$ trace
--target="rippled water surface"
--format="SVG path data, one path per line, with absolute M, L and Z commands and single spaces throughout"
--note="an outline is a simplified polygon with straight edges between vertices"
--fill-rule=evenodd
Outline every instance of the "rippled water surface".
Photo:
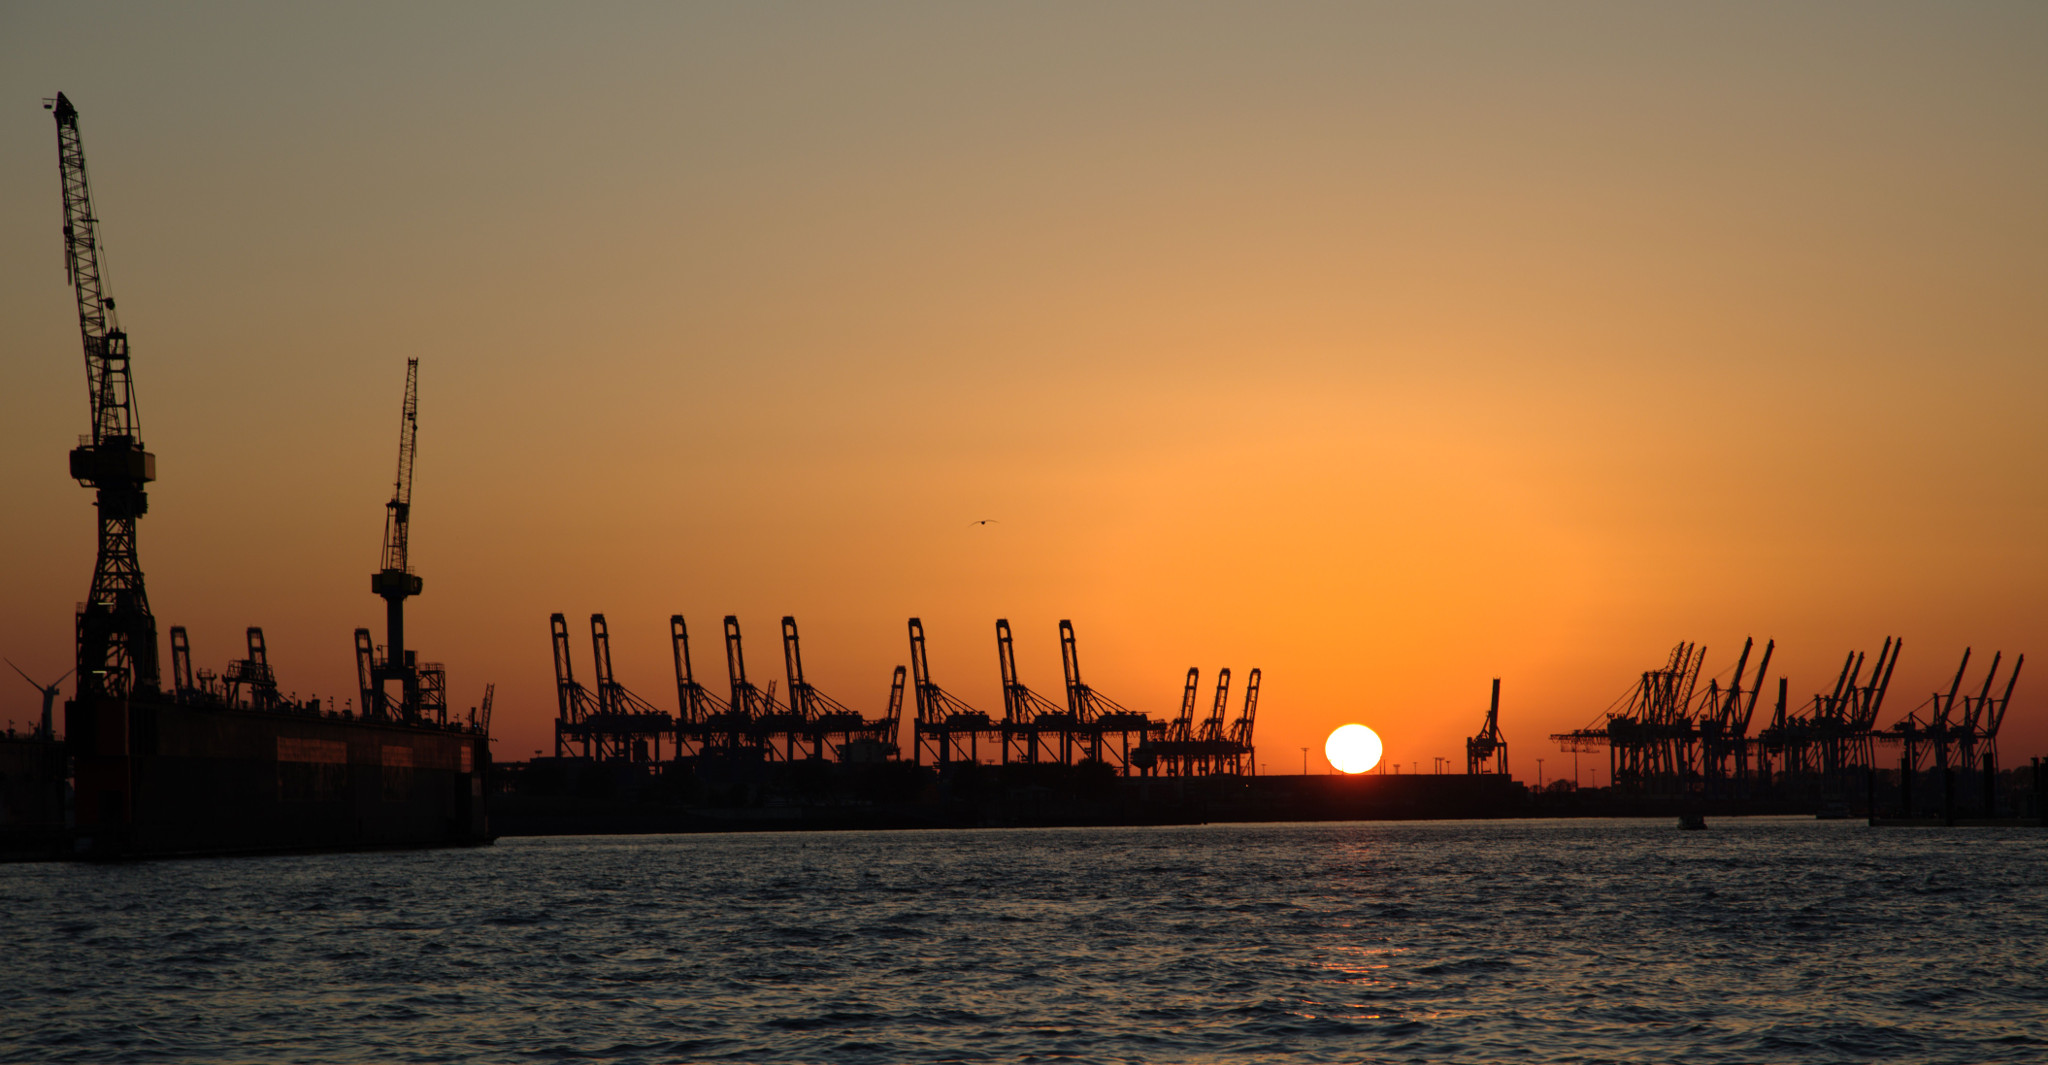
M 1148 1061 L 2019 1061 L 2048 1059 L 2048 832 L 2019 830 L 1874 830 L 1856 823 L 1756 818 L 1683 833 L 1663 821 L 1382 824 L 507 840 L 475 850 L 83 866 L 0 866 L 0 1060 L 9 1061 Z

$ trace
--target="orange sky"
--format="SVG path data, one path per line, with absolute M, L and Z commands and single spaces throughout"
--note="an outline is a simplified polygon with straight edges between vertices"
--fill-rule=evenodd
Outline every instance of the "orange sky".
M 64 452 L 88 425 L 75 319 L 62 272 L 54 129 L 37 101 L 61 88 L 77 103 L 158 480 L 141 547 L 160 626 L 188 625 L 201 663 L 219 669 L 259 623 L 287 690 L 347 694 L 351 629 L 382 617 L 372 595 L 406 357 L 422 359 L 414 560 L 427 588 L 408 616 L 423 658 L 445 661 L 462 706 L 496 681 L 501 758 L 546 746 L 553 712 L 546 615 L 608 613 L 622 680 L 672 706 L 665 618 L 688 614 L 708 673 L 719 616 L 743 617 L 757 675 L 777 676 L 776 619 L 799 616 L 814 682 L 847 704 L 877 712 L 910 614 L 926 619 L 936 679 L 979 707 L 1000 712 L 991 622 L 1011 618 L 1027 682 L 1058 689 L 1057 619 L 1074 618 L 1091 682 L 1127 706 L 1169 716 L 1187 666 L 1264 669 L 1259 760 L 1281 772 L 1343 721 L 1372 724 L 1402 764 L 1461 754 L 1496 675 L 1517 776 L 1570 763 L 1541 737 L 1585 724 L 1681 638 L 1709 645 L 1709 673 L 1729 667 L 1744 635 L 1774 638 L 1797 700 L 1831 684 L 1844 651 L 1907 639 L 1885 723 L 1946 682 L 1963 647 L 2047 654 L 2043 395 L 2048 337 L 2048 9 L 2035 5 L 1030 5 L 746 6 L 711 7 L 74 8 L 0 13 L 0 652 L 37 674 L 62 672 L 93 559 L 91 494 L 66 478 Z M 2048 750 L 2048 660 L 2022 679 L 2002 747 L 2008 761 Z M 0 719 L 33 716 L 34 692 L 0 680 Z

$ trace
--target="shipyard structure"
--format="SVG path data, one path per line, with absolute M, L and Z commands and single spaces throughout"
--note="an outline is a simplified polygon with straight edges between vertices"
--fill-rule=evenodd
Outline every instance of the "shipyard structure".
M 904 660 L 869 695 L 868 710 L 822 691 L 806 672 L 801 630 L 794 616 L 780 618 L 781 663 L 770 671 L 750 670 L 739 617 L 722 618 L 723 676 L 700 675 L 686 618 L 669 617 L 675 698 L 642 696 L 617 678 L 606 615 L 589 616 L 589 671 L 578 678 L 581 636 L 559 612 L 548 618 L 558 705 L 552 754 L 498 766 L 492 824 L 508 834 L 634 833 L 942 827 L 1187 824 L 1214 821 L 1511 816 L 1526 806 L 1527 790 L 1510 778 L 1495 706 L 1470 744 L 1473 773 L 1341 775 L 1269 774 L 1254 743 L 1263 671 L 1250 668 L 1238 687 L 1229 668 L 1217 669 L 1210 684 L 1197 666 L 1186 670 L 1176 711 L 1156 717 L 1121 703 L 1085 679 L 1074 622 L 1059 621 L 1060 687 L 1040 690 L 1027 683 L 1017 666 L 1016 634 L 1008 619 L 995 619 L 992 631 L 1002 708 L 979 709 L 939 681 L 921 618 L 907 618 Z
M 386 602 L 386 643 L 378 649 L 366 628 L 354 632 L 360 691 L 342 707 L 281 695 L 260 628 L 247 629 L 247 653 L 220 671 L 196 668 L 185 629 L 171 627 L 169 676 L 161 668 L 157 623 L 148 599 L 137 537 L 157 468 L 138 419 L 130 344 L 103 276 L 98 217 L 93 207 L 75 106 L 62 94 L 44 104 L 54 114 L 58 136 L 66 272 L 75 294 L 89 388 L 91 431 L 69 455 L 70 474 L 95 492 L 99 547 L 88 595 L 76 614 L 76 658 L 61 741 L 53 717 L 60 684 L 35 682 L 44 699 L 43 717 L 30 735 L 0 742 L 0 856 L 98 859 L 478 843 L 489 840 L 482 783 L 488 766 L 489 697 L 470 715 L 450 717 L 443 669 L 418 660 L 406 643 L 402 604 L 424 586 L 407 561 L 417 399 L 417 361 L 408 362 L 396 483 L 387 511 L 383 558 L 370 590 Z
M 1119 777 L 1241 775 L 1255 772 L 1254 736 L 1261 670 L 1251 669 L 1234 719 L 1231 670 L 1220 669 L 1207 717 L 1196 718 L 1201 689 L 1199 668 L 1188 669 L 1179 713 L 1169 722 L 1129 710 L 1083 680 L 1074 625 L 1063 619 L 1058 626 L 1064 682 L 1059 702 L 1040 694 L 1020 679 L 1010 621 L 997 618 L 994 633 L 1004 706 L 999 716 L 977 709 L 943 687 L 933 677 L 921 618 L 907 620 L 909 666 L 895 665 L 879 715 L 867 716 L 818 689 L 805 675 L 799 626 L 792 615 L 781 618 L 782 676 L 761 685 L 749 678 L 739 617 L 724 617 L 725 696 L 708 689 L 696 676 L 686 618 L 670 617 L 677 711 L 672 714 L 625 687 L 614 675 L 606 617 L 590 616 L 593 685 L 576 680 L 568 619 L 558 612 L 549 618 L 558 704 L 554 757 L 655 770 L 665 763 L 887 762 L 904 754 L 906 693 L 913 706 L 907 734 L 911 764 L 945 770 L 955 765 L 1094 766 Z
M 1200 672 L 1189 669 L 1179 715 L 1164 720 L 1128 709 L 1083 679 L 1074 624 L 1058 623 L 1064 682 L 1058 696 L 1042 695 L 1019 676 L 1011 623 L 998 618 L 993 626 L 1004 708 L 996 714 L 973 706 L 935 679 L 921 618 L 907 619 L 907 663 L 894 666 L 868 713 L 824 691 L 806 675 L 800 627 L 792 615 L 780 618 L 781 664 L 769 677 L 749 670 L 739 617 L 723 617 L 724 676 L 710 685 L 698 673 L 686 618 L 669 617 L 675 688 L 674 711 L 627 687 L 614 672 L 608 620 L 602 613 L 589 616 L 591 672 L 578 680 L 576 637 L 565 614 L 549 617 L 557 706 L 553 755 L 500 767 L 494 822 L 515 833 L 801 827 L 903 827 L 920 825 L 1140 823 L 1187 820 L 1179 800 L 1192 782 L 1247 778 L 1256 771 L 1254 742 L 1260 671 L 1251 670 L 1240 702 L 1234 698 L 1230 669 L 1219 670 L 1206 718 L 1199 713 Z M 1173 809 L 1125 801 L 1126 792 L 1164 778 Z
M 1971 673 L 1968 649 L 1949 684 L 1887 727 L 1878 726 L 1903 642 L 1888 638 L 1874 655 L 1848 654 L 1832 687 L 1798 705 L 1786 678 L 1769 674 L 1776 644 L 1748 642 L 1720 674 L 1707 673 L 1705 647 L 1683 642 L 1661 668 L 1646 671 L 1587 728 L 1551 736 L 1568 758 L 1554 760 L 1547 780 L 1539 757 L 1533 788 L 1512 777 L 1497 677 L 1477 731 L 1465 739 L 1465 763 L 1383 760 L 1363 775 L 1309 775 L 1268 771 L 1253 743 L 1262 671 L 1250 669 L 1240 696 L 1227 669 L 1218 670 L 1212 694 L 1190 667 L 1177 713 L 1156 718 L 1119 704 L 1084 680 L 1073 622 L 1059 622 L 1063 689 L 1049 698 L 1021 680 L 1010 622 L 993 623 L 1003 708 L 993 713 L 972 706 L 936 681 L 921 619 L 908 619 L 906 656 L 867 714 L 822 692 L 807 678 L 797 619 L 781 618 L 782 664 L 774 680 L 750 676 L 738 617 L 723 618 L 724 674 L 715 692 L 698 676 L 685 617 L 669 618 L 676 691 L 673 711 L 625 687 L 614 674 L 606 616 L 590 616 L 591 684 L 578 679 L 576 637 L 565 614 L 549 617 L 558 704 L 553 755 L 505 766 L 493 799 L 507 833 L 718 831 L 778 828 L 1187 823 L 1210 821 L 1389 819 L 1786 814 L 1868 818 L 1875 824 L 2048 824 L 2048 765 L 2001 766 L 1996 743 L 2024 661 L 1994 654 L 1981 677 Z
M 1775 644 L 1746 640 L 1730 668 L 1705 678 L 1706 647 L 1687 641 L 1675 646 L 1662 666 L 1643 671 L 1636 682 L 1585 728 L 1551 736 L 1567 755 L 1604 755 L 1611 790 L 1640 799 L 1731 806 L 1766 801 L 1836 817 L 1864 816 L 1876 823 L 2043 823 L 2044 768 L 2040 760 L 2009 768 L 2000 763 L 1998 740 L 2025 661 L 1995 653 L 1973 686 L 1971 648 L 1964 648 L 1952 679 L 1888 725 L 1880 724 L 1904 641 L 1887 636 L 1875 653 L 1848 651 L 1832 685 L 1799 702 L 1792 699 L 1789 678 L 1768 675 Z M 1760 696 L 1774 686 L 1774 699 L 1759 708 Z
M 992 624 L 1001 709 L 978 709 L 939 681 L 921 618 L 906 619 L 906 657 L 871 694 L 870 711 L 822 692 L 806 673 L 801 629 L 792 615 L 780 619 L 780 669 L 750 672 L 739 617 L 722 618 L 723 676 L 700 675 L 685 617 L 669 617 L 675 698 L 643 696 L 620 681 L 613 666 L 609 622 L 603 613 L 589 616 L 589 672 L 578 678 L 580 635 L 559 612 L 548 618 L 558 705 L 552 754 L 500 765 L 492 795 L 494 827 L 509 834 L 634 833 L 797 829 L 1182 824 L 1221 821 L 1396 819 L 1518 816 L 1529 812 L 1529 793 L 1508 772 L 1507 744 L 1499 725 L 1499 681 L 1479 733 L 1467 740 L 1467 772 L 1401 773 L 1397 766 L 1358 776 L 1271 773 L 1254 744 L 1263 670 L 1249 669 L 1238 688 L 1228 667 L 1215 670 L 1212 683 L 1194 666 L 1182 678 L 1177 709 L 1156 717 L 1121 703 L 1086 680 L 1073 621 L 1056 626 L 1062 668 L 1057 689 L 1034 689 L 1017 665 L 1016 634 L 1007 618 Z

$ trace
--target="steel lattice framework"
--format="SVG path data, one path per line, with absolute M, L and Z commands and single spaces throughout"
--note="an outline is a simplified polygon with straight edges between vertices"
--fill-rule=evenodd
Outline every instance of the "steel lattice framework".
M 421 675 L 406 646 L 404 601 L 423 592 L 423 579 L 411 571 L 409 556 L 409 522 L 417 439 L 418 359 L 408 359 L 401 419 L 397 465 L 393 495 L 388 504 L 380 571 L 372 574 L 371 591 L 386 600 L 387 640 L 384 661 L 373 666 L 374 694 L 366 694 L 365 713 L 411 721 L 421 718 Z M 397 707 L 393 707 L 384 687 L 395 681 L 401 686 Z
M 97 696 L 122 697 L 160 687 L 156 632 L 137 552 L 137 524 L 148 508 L 144 485 L 155 478 L 155 457 L 143 447 L 131 375 L 128 336 L 119 326 L 115 301 L 107 285 L 76 109 L 61 93 L 45 106 L 53 111 L 57 127 L 67 276 L 75 291 L 88 380 L 92 431 L 70 455 L 70 475 L 95 490 L 99 524 L 98 553 L 90 594 L 78 617 L 77 691 L 81 699 Z

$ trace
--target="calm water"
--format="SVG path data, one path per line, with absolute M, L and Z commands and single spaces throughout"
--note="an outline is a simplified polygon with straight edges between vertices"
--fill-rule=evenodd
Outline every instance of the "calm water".
M 2048 1061 L 2048 832 L 1875 830 L 1853 823 L 1773 819 L 1718 822 L 1709 832 L 1678 832 L 1666 822 L 1451 823 L 513 840 L 471 851 L 173 862 L 122 867 L 0 866 L 0 1060 L 9 1061 L 1145 1061 Z

